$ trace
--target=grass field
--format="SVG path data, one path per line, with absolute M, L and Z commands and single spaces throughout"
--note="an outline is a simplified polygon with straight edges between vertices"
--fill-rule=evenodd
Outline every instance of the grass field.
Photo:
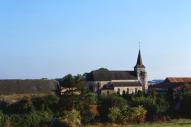
M 91 126 L 85 126 L 88 127 L 191 127 L 191 119 L 180 119 L 176 120 L 173 120 L 169 122 L 152 123 L 147 123 L 135 125 L 125 125 L 109 124 L 99 124 Z

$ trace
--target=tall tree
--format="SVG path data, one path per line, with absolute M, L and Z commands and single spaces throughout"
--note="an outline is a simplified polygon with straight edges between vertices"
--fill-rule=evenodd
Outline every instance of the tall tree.
M 75 76 L 72 76 L 71 74 L 67 74 L 69 75 L 66 75 L 63 79 L 61 83 L 61 85 L 63 88 L 64 89 L 68 89 L 64 92 L 66 93 L 73 94 L 74 92 L 75 91 L 82 92 L 82 91 L 84 88 L 85 83 L 85 79 L 84 76 L 83 76 L 79 74 Z

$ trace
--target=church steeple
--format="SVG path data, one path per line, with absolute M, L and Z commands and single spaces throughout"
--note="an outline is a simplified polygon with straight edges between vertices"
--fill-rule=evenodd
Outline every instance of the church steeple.
M 135 64 L 134 70 L 137 74 L 137 79 L 141 82 L 142 86 L 142 88 L 145 92 L 146 94 L 148 89 L 148 88 L 147 73 L 145 69 L 145 66 L 143 64 L 141 54 L 140 48 L 139 47 L 139 51 L 136 66 Z
M 139 52 L 137 60 L 137 65 L 142 65 L 142 61 L 141 52 L 139 49 Z
M 145 68 L 145 67 L 142 62 L 141 52 L 139 48 L 139 51 L 137 61 L 135 68 L 135 69 L 140 68 Z

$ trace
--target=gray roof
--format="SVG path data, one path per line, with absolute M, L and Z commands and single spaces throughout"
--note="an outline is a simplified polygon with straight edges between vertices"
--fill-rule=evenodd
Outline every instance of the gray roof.
M 112 85 L 113 83 L 113 87 L 140 87 L 143 85 L 139 82 L 113 82 Z
M 95 70 L 97 71 L 93 71 L 89 73 L 88 73 L 86 77 L 87 81 L 104 81 L 119 80 L 137 80 L 137 76 L 136 72 L 132 71 L 117 71 L 101 70 Z
M 17 94 L 34 93 L 47 93 L 59 90 L 59 85 L 57 81 L 53 80 L 0 80 L 0 94 Z

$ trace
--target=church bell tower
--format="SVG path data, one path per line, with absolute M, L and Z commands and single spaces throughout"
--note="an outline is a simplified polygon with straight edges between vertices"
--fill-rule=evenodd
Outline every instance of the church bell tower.
M 148 84 L 147 73 L 145 69 L 145 67 L 142 62 L 141 52 L 139 48 L 139 51 L 136 66 L 135 64 L 134 71 L 136 72 L 138 80 L 140 81 L 143 87 L 144 92 L 147 93 L 148 89 Z

